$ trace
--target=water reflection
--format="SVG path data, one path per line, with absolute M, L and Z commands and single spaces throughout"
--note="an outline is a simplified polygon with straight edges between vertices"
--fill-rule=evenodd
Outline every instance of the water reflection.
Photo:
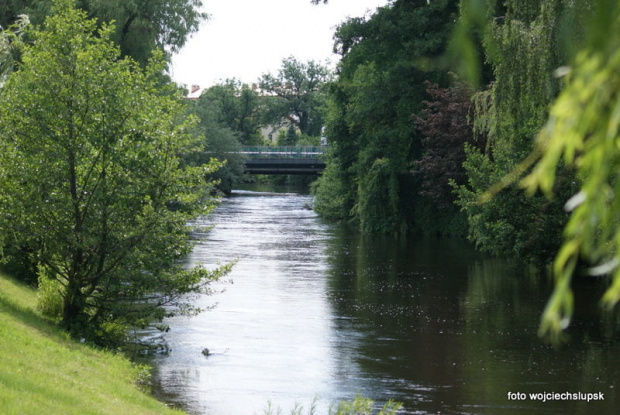
M 314 213 L 305 207 L 309 197 L 283 194 L 260 194 L 243 192 L 225 201 L 212 218 L 217 224 L 196 247 L 191 258 L 191 264 L 203 263 L 209 266 L 235 258 L 239 260 L 231 275 L 233 281 L 224 294 L 202 300 L 208 305 L 216 300 L 218 304 L 214 310 L 191 319 L 174 319 L 168 323 L 173 327 L 168 340 L 174 352 L 158 361 L 158 378 L 163 390 L 175 393 L 172 399 L 194 414 L 251 414 L 265 408 L 269 401 L 286 408 L 292 408 L 296 402 L 310 402 L 315 394 L 330 397 L 333 388 L 330 374 L 335 371 L 330 342 L 331 311 L 326 297 L 323 243 L 329 228 L 317 221 Z M 199 353 L 206 346 L 215 354 L 206 358 Z
M 405 402 L 406 414 L 445 414 L 616 413 L 619 339 L 614 318 L 602 317 L 595 303 L 603 288 L 598 284 L 579 282 L 576 320 L 570 329 L 571 343 L 558 351 L 542 344 L 536 336 L 537 322 L 551 288 L 547 280 L 528 268 L 477 254 L 469 245 L 457 240 L 418 239 L 413 241 L 361 237 L 345 227 L 324 224 L 306 206 L 310 201 L 308 196 L 244 192 L 226 200 L 213 217 L 218 227 L 201 236 L 190 262 L 210 265 L 236 257 L 239 261 L 232 274 L 233 282 L 221 296 L 202 298 L 203 306 L 219 302 L 216 309 L 193 319 L 172 319 L 168 340 L 173 350 L 169 356 L 158 358 L 158 379 L 165 398 L 196 414 L 258 414 L 270 401 L 288 411 L 297 403 L 309 404 L 316 395 L 322 412 L 331 401 L 351 398 L 358 392 L 381 402 L 391 398 Z M 604 392 L 605 402 L 541 402 L 508 400 L 508 392 L 546 392 Z M 206 358 L 199 352 L 206 346 L 215 354 Z
M 336 272 L 330 277 L 333 299 L 339 314 L 348 316 L 358 336 L 358 347 L 352 351 L 369 382 L 376 386 L 368 390 L 377 400 L 388 396 L 406 402 L 410 413 L 592 413 L 615 413 L 616 387 L 620 367 L 613 357 L 619 350 L 617 333 L 609 323 L 601 322 L 602 315 L 595 303 L 603 288 L 597 283 L 578 281 L 576 288 L 580 295 L 574 324 L 569 331 L 572 341 L 559 351 L 543 345 L 536 336 L 538 320 L 551 289 L 549 282 L 534 270 L 510 262 L 487 258 L 473 252 L 458 241 L 419 240 L 408 243 L 400 241 L 369 241 L 358 237 L 330 257 L 331 270 Z M 508 401 L 507 393 L 511 391 L 530 392 L 559 391 L 604 392 L 606 399 L 604 403 Z

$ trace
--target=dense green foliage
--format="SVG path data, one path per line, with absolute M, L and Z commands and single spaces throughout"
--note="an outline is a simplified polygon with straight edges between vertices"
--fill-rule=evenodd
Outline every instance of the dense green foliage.
M 487 27 L 489 41 L 485 51 L 492 64 L 495 80 L 489 92 L 479 94 L 476 118 L 478 133 L 488 135 L 489 146 L 484 149 L 469 149 L 466 167 L 470 183 L 459 188 L 459 204 L 468 215 L 471 240 L 481 249 L 496 254 L 533 258 L 547 262 L 558 249 L 566 216 L 562 209 L 562 199 L 572 192 L 572 176 L 569 170 L 563 169 L 563 178 L 557 182 L 557 192 L 562 196 L 553 202 L 539 195 L 528 198 L 516 184 L 510 185 L 485 203 L 479 203 L 481 196 L 515 170 L 532 150 L 535 136 L 547 118 L 549 105 L 558 93 L 560 86 L 559 80 L 554 76 L 554 70 L 566 62 L 567 57 L 561 45 L 562 18 L 576 7 L 574 1 L 504 1 L 505 10 L 491 10 L 491 14 L 503 12 L 502 19 L 494 19 Z
M 158 77 L 164 65 L 161 54 L 155 56 L 145 70 L 129 58 L 122 59 L 118 48 L 110 39 L 114 28 L 104 25 L 101 29 L 81 11 L 73 9 L 69 0 L 57 0 L 55 4 L 55 14 L 47 18 L 42 28 L 27 30 L 32 42 L 22 46 L 23 64 L 8 78 L 0 96 L 0 221 L 2 244 L 37 265 L 40 278 L 56 280 L 62 300 L 62 323 L 74 334 L 104 344 L 122 339 L 126 327 L 177 312 L 191 312 L 193 308 L 185 294 L 208 292 L 208 283 L 221 274 L 200 269 L 183 270 L 179 262 L 192 248 L 187 236 L 189 220 L 210 211 L 215 202 L 207 197 L 211 186 L 203 178 L 218 165 L 184 166 L 180 159 L 202 150 L 193 133 L 194 119 L 187 117 L 185 108 L 172 89 L 161 88 Z
M 216 122 L 222 127 L 228 129 L 236 134 L 243 145 L 262 145 L 262 138 L 259 129 L 268 122 L 266 109 L 262 98 L 255 89 L 234 79 L 231 79 L 210 87 L 201 94 L 197 106 L 202 110 L 197 114 L 202 118 L 201 114 L 203 110 L 212 112 Z
M 108 23 L 113 21 L 113 29 L 110 36 L 120 47 L 123 56 L 131 56 L 142 64 L 146 64 L 152 52 L 157 49 L 175 52 L 183 46 L 189 35 L 197 31 L 201 22 L 208 16 L 200 11 L 202 0 L 151 0 L 147 1 L 135 0 L 74 0 L 75 6 L 87 12 L 90 18 L 96 18 L 101 23 Z M 14 22 L 20 14 L 27 14 L 35 25 L 41 24 L 51 12 L 53 2 L 48 0 L 7 0 L 0 3 L 0 26 L 6 28 Z
M 301 62 L 291 56 L 282 60 L 282 64 L 276 76 L 270 73 L 263 75 L 259 81 L 259 85 L 266 98 L 271 98 L 265 102 L 269 109 L 269 117 L 272 123 L 287 119 L 298 127 L 301 133 L 312 136 L 318 136 L 324 123 L 324 108 L 326 96 L 324 87 L 330 76 L 329 69 L 315 61 Z
M 422 177 L 416 174 L 414 162 L 422 157 L 421 135 L 412 119 L 412 114 L 421 114 L 423 101 L 428 98 L 425 81 L 429 80 L 445 86 L 449 77 L 442 71 L 427 71 L 425 65 L 426 59 L 440 56 L 444 53 L 449 35 L 458 12 L 456 1 L 419 2 L 398 0 L 380 9 L 369 18 L 351 18 L 337 28 L 335 49 L 342 57 L 338 70 L 338 79 L 331 85 L 327 125 L 327 136 L 331 147 L 327 169 L 314 188 L 316 199 L 316 210 L 323 215 L 356 222 L 365 233 L 403 233 L 415 230 L 426 232 L 437 231 L 430 201 L 419 194 Z
M 287 131 L 282 131 L 277 140 L 277 144 L 280 146 L 293 146 L 297 143 L 298 137 L 295 126 L 291 123 L 286 130 Z

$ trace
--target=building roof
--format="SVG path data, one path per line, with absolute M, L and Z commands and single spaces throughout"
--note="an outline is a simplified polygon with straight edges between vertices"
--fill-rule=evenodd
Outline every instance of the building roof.
M 186 97 L 186 98 L 191 100 L 195 100 L 199 99 L 204 90 L 204 88 L 200 88 L 200 86 L 196 84 L 192 85 Z

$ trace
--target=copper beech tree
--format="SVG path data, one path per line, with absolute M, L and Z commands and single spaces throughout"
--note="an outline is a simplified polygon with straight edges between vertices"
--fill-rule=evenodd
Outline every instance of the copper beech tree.
M 472 114 L 472 89 L 462 82 L 447 88 L 440 88 L 436 83 L 426 82 L 427 88 L 427 93 L 431 96 L 430 100 L 424 101 L 425 109 L 422 110 L 422 116 L 414 115 L 414 120 L 423 137 L 421 141 L 424 154 L 417 163 L 420 172 L 424 173 L 421 194 L 428 197 L 440 208 L 446 209 L 453 206 L 455 196 L 453 190 L 453 184 L 463 185 L 466 181 L 467 177 L 463 164 L 466 158 L 465 145 L 484 147 L 484 138 L 474 143 L 474 136 L 472 127 L 469 121 Z

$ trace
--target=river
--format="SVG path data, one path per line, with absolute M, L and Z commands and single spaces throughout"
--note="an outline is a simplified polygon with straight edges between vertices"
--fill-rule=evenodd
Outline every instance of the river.
M 315 399 L 318 414 L 326 413 L 330 403 L 361 394 L 382 403 L 391 398 L 403 402 L 405 414 L 617 414 L 620 407 L 618 392 L 620 373 L 620 337 L 616 317 L 601 313 L 596 303 L 604 287 L 591 281 L 577 283 L 576 314 L 565 345 L 554 349 L 535 336 L 539 318 L 551 289 L 550 283 L 531 268 L 476 253 L 470 245 L 460 240 L 426 238 L 405 241 L 388 238 L 365 238 L 348 228 L 323 222 L 309 207 L 312 197 L 300 194 L 236 191 L 201 224 L 214 226 L 210 231 L 193 236 L 199 239 L 188 264 L 210 266 L 238 259 L 228 282 L 214 285 L 223 292 L 201 298 L 198 305 L 216 307 L 195 317 L 168 319 L 171 331 L 165 335 L 172 352 L 154 358 L 156 392 L 160 398 L 193 414 L 224 415 L 262 414 L 270 405 L 286 415 L 297 405 L 303 405 L 305 414 Z M 554 392 L 545 403 L 537 400 L 533 394 Z M 579 392 L 604 399 L 585 402 Z M 200 352 L 206 347 L 212 352 L 208 357 Z

